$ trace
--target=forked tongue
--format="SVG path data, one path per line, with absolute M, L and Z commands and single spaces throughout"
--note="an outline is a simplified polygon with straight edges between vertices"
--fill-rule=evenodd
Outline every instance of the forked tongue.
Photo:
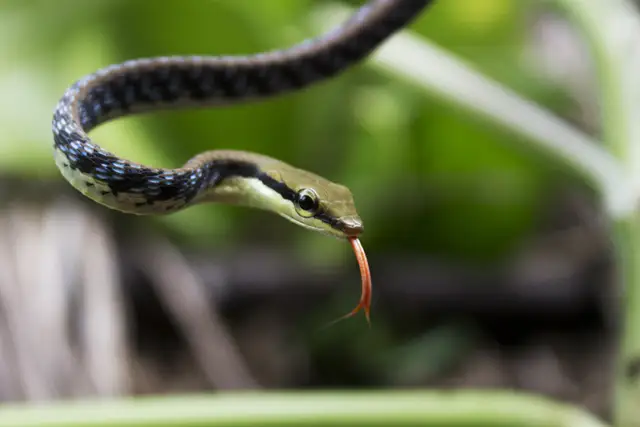
M 341 317 L 327 324 L 325 327 L 328 327 L 338 322 L 351 317 L 358 313 L 360 310 L 364 310 L 367 321 L 370 327 L 370 309 L 372 294 L 372 281 L 367 258 L 364 250 L 358 238 L 354 237 L 347 238 L 348 239 L 353 249 L 359 266 L 362 283 L 361 296 L 358 304 L 352 311 Z

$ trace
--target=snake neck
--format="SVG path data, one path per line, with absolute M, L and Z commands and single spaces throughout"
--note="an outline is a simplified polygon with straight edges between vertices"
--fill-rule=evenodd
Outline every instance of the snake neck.
M 197 194 L 190 202 L 194 204 L 212 202 L 230 204 L 265 209 L 274 210 L 274 204 L 290 203 L 295 200 L 296 194 L 294 190 L 272 174 L 272 170 L 280 170 L 295 169 L 288 165 L 270 157 L 251 152 L 231 150 L 212 150 L 198 155 L 188 161 L 185 165 L 186 170 L 192 169 L 198 170 L 202 177 Z

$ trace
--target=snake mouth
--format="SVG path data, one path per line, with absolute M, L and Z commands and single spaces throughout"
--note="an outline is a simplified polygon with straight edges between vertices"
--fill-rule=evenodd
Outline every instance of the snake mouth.
M 336 236 L 338 233 L 338 231 L 333 231 L 333 229 L 327 229 L 311 225 L 303 222 L 295 218 L 285 214 L 279 214 L 283 217 L 293 223 L 306 229 L 324 234 L 330 235 L 336 237 L 345 237 L 344 235 Z
M 357 217 L 347 217 L 332 221 L 328 225 L 330 227 L 320 227 L 305 223 L 294 217 L 281 213 L 280 215 L 295 224 L 309 230 L 340 239 L 348 239 L 357 238 L 364 230 L 361 220 Z
M 356 238 L 364 231 L 364 227 L 362 221 L 359 217 L 353 216 L 343 217 L 338 220 L 337 228 L 349 238 Z

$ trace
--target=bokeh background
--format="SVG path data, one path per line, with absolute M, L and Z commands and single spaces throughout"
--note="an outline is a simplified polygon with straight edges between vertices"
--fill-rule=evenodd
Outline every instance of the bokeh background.
M 289 46 L 315 34 L 309 18 L 325 0 L 138 0 L 4 0 L 0 8 L 0 401 L 29 401 L 243 389 L 472 387 L 520 389 L 575 402 L 603 415 L 607 412 L 616 313 L 607 234 L 591 192 L 544 158 L 520 148 L 514 136 L 463 113 L 366 64 L 302 92 L 258 103 L 201 111 L 170 112 L 116 120 L 91 133 L 96 142 L 121 156 L 157 166 L 177 167 L 197 153 L 214 148 L 246 149 L 271 155 L 351 187 L 367 231 L 362 237 L 375 280 L 371 329 L 361 316 L 322 328 L 355 306 L 361 289 L 358 268 L 349 244 L 312 233 L 268 213 L 226 206 L 201 206 L 163 218 L 137 217 L 110 211 L 83 198 L 60 177 L 52 159 L 50 121 L 56 101 L 73 81 L 104 66 L 132 58 L 177 54 L 246 54 Z M 580 38 L 562 17 L 538 1 L 488 0 L 449 0 L 439 2 L 412 25 L 411 30 L 457 55 L 478 70 L 589 133 L 599 132 L 592 63 Z

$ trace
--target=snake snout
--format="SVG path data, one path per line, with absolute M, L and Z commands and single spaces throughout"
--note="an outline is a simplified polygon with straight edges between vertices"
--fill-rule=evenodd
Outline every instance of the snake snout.
M 349 237 L 357 237 L 363 232 L 364 228 L 362 221 L 359 217 L 355 216 L 344 217 L 339 219 L 341 231 Z

